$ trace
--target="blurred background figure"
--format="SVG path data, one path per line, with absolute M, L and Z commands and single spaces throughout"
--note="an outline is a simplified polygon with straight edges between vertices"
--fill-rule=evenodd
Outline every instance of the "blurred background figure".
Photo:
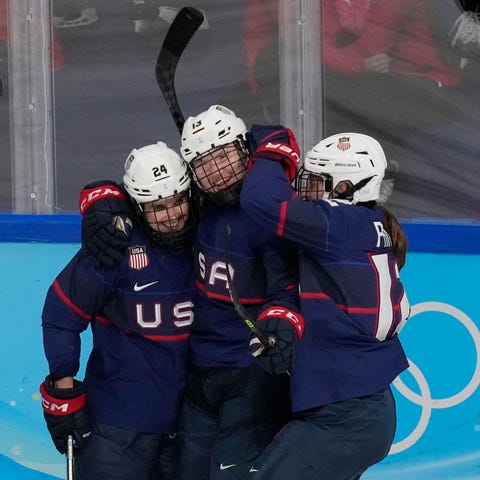
M 53 23 L 56 28 L 72 28 L 86 26 L 90 25 L 98 21 L 98 16 L 96 8 L 90 4 L 89 0 L 54 0 L 53 5 Z
M 480 218 L 473 205 L 478 185 L 473 179 L 472 167 L 477 162 L 476 143 L 471 141 L 478 136 L 480 114 L 478 82 L 480 70 L 474 70 L 478 31 L 478 16 L 472 3 L 462 5 L 455 0 L 438 1 L 428 0 L 333 0 L 321 2 L 322 54 L 323 78 L 318 81 L 323 93 L 323 133 L 326 137 L 339 131 L 354 131 L 378 138 L 390 160 L 383 187 L 390 206 L 398 216 L 451 216 L 456 207 L 447 202 L 446 189 L 453 189 L 462 207 L 458 214 L 463 217 Z M 255 118 L 259 123 L 280 122 L 278 14 L 279 0 L 256 1 L 246 0 L 245 55 L 248 72 L 248 88 L 257 105 L 262 106 Z M 462 59 L 458 49 L 461 44 L 471 52 L 468 69 L 461 69 Z M 454 164 L 460 173 L 459 180 L 439 165 Z M 296 19 L 292 19 L 292 28 L 296 28 Z
M 460 82 L 459 74 L 447 61 L 431 31 L 427 0 L 394 0 L 387 2 L 376 0 L 335 0 L 322 3 L 322 46 L 325 81 L 326 109 L 326 134 L 348 129 L 378 129 L 380 125 L 411 126 L 414 121 L 416 126 L 431 122 L 433 115 L 440 118 L 455 111 L 455 104 L 449 97 Z M 246 29 L 246 59 L 249 70 L 249 83 L 252 93 L 260 92 L 269 109 L 278 104 L 278 86 L 269 80 L 278 75 L 278 66 L 271 63 L 278 58 L 277 25 L 277 0 L 262 2 L 247 0 Z M 278 111 L 271 111 L 271 117 L 278 119 Z

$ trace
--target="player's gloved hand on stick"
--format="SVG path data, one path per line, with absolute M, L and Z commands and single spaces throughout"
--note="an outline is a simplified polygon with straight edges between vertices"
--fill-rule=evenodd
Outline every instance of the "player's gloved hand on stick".
M 262 158 L 277 161 L 281 163 L 289 181 L 293 182 L 300 164 L 300 151 L 297 143 L 292 131 L 288 128 L 279 125 L 273 126 L 253 125 L 251 129 L 247 134 L 247 138 L 252 154 L 248 167 L 249 169 L 258 159 Z
M 58 451 L 63 454 L 67 452 L 67 437 L 71 434 L 74 440 L 74 448 L 78 451 L 88 442 L 91 432 L 91 422 L 85 405 L 86 401 L 83 382 L 75 380 L 73 388 L 56 388 L 52 378 L 49 374 L 40 386 L 40 391 L 42 398 L 42 405 L 44 412 L 44 416 L 46 423 L 54 444 Z
M 79 209 L 82 216 L 81 236 L 82 242 L 82 251 L 96 267 L 104 266 L 111 267 L 122 259 L 128 244 L 128 238 L 132 228 L 131 218 L 132 214 L 125 192 L 113 181 L 100 181 L 86 185 L 80 194 L 79 203 Z
M 250 353 L 255 356 L 261 367 L 271 374 L 277 374 L 287 372 L 290 370 L 298 342 L 302 337 L 304 326 L 304 320 L 301 315 L 286 308 L 279 306 L 272 306 L 263 311 L 256 321 L 256 327 L 261 331 L 265 338 L 272 340 L 270 345 L 265 348 L 261 347 L 261 343 L 257 336 L 252 335 L 250 341 Z M 263 349 L 259 355 L 257 351 L 262 348 Z

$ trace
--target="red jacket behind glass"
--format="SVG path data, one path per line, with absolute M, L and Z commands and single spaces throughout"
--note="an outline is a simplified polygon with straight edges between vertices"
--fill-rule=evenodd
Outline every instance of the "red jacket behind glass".
M 365 72 L 364 62 L 367 57 L 382 53 L 386 53 L 392 57 L 391 73 L 403 75 L 419 75 L 439 82 L 446 87 L 453 87 L 459 84 L 459 77 L 456 71 L 445 62 L 432 34 L 426 0 L 338 0 L 322 1 L 322 10 L 324 34 L 322 40 L 325 66 L 333 71 L 353 75 Z M 246 58 L 250 76 L 250 84 L 254 92 L 258 87 L 252 73 L 258 54 L 277 31 L 277 0 L 246 0 Z M 353 28 L 359 40 L 342 48 L 336 47 L 336 35 L 345 25 L 345 21 L 350 21 L 349 28 Z M 341 19 L 343 11 L 343 26 Z

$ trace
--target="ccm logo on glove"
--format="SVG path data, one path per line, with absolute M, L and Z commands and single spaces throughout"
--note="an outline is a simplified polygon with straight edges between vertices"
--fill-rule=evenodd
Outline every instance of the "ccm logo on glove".
M 293 327 L 294 327 L 296 332 L 299 339 L 302 337 L 304 328 L 304 320 L 302 316 L 288 309 L 279 306 L 275 306 L 267 309 L 262 312 L 258 318 L 257 321 L 263 320 L 274 317 L 279 317 L 286 320 L 290 322 Z
M 46 392 L 44 383 L 41 383 L 40 390 L 42 398 L 42 406 L 44 410 L 48 413 L 52 415 L 65 415 L 70 414 L 77 411 L 82 408 L 85 404 L 86 400 L 86 394 L 81 394 L 80 396 L 70 399 L 66 400 L 62 400 L 51 396 Z
M 112 184 L 109 184 L 87 189 L 85 189 L 81 192 L 79 202 L 79 207 L 80 213 L 82 217 L 91 204 L 98 200 L 105 198 L 112 197 L 126 199 L 126 197 L 122 190 L 117 186 Z
M 78 452 L 89 440 L 91 432 L 91 424 L 86 407 L 86 397 L 82 381 L 73 380 L 73 387 L 69 388 L 59 388 L 55 387 L 55 382 L 49 374 L 40 387 L 42 399 L 42 405 L 46 424 L 55 446 L 60 453 L 66 453 L 68 448 L 67 441 L 68 435 L 73 435 L 75 452 Z
M 292 160 L 299 164 L 300 160 L 300 158 L 298 154 L 294 149 L 290 148 L 287 144 L 283 143 L 275 143 L 269 142 L 265 145 L 261 147 L 269 150 L 272 152 L 278 151 L 280 155 L 281 153 L 289 155 Z
M 250 169 L 257 159 L 267 159 L 279 162 L 284 170 L 289 182 L 293 182 L 300 164 L 300 150 L 292 131 L 288 128 L 280 126 L 269 126 L 253 125 L 248 135 L 250 146 L 253 152 L 248 167 Z

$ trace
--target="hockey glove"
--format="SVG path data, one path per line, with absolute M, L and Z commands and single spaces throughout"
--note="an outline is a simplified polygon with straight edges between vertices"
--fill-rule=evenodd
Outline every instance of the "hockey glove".
M 257 319 L 256 326 L 267 338 L 274 338 L 272 345 L 266 348 L 258 355 L 259 341 L 257 337 L 252 336 L 250 342 L 250 351 L 256 358 L 262 368 L 272 374 L 278 374 L 286 372 L 290 370 L 298 342 L 302 337 L 304 326 L 304 320 L 301 315 L 281 306 L 274 306 L 266 309 Z
M 255 162 L 261 158 L 277 161 L 281 163 L 289 182 L 293 182 L 300 164 L 300 151 L 297 143 L 292 131 L 288 128 L 281 126 L 271 126 L 253 125 L 247 136 L 252 155 L 248 165 L 249 170 Z
M 42 398 L 42 405 L 47 426 L 55 446 L 59 452 L 63 454 L 67 452 L 67 437 L 71 434 L 74 440 L 74 446 L 77 451 L 81 449 L 89 440 L 91 432 L 91 424 L 85 404 L 86 400 L 84 391 L 83 382 L 75 380 L 73 388 L 56 388 L 52 378 L 49 374 L 40 386 L 40 391 Z
M 79 210 L 83 217 L 81 231 L 82 251 L 96 267 L 104 266 L 111 267 L 122 259 L 128 244 L 128 238 L 132 228 L 132 222 L 130 218 L 132 214 L 125 192 L 114 182 L 108 181 L 99 181 L 85 186 L 80 195 L 79 202 Z

